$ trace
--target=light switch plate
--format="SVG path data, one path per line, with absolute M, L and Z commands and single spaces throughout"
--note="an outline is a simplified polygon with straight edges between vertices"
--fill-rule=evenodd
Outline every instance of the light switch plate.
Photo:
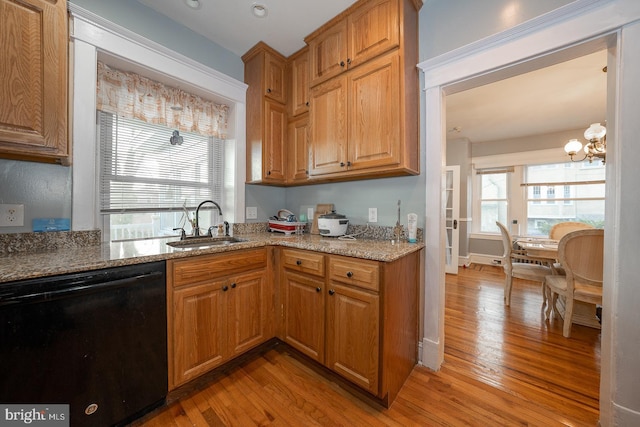
M 257 219 L 257 207 L 246 207 L 246 219 Z
M 22 227 L 24 224 L 24 204 L 0 204 L 0 227 Z

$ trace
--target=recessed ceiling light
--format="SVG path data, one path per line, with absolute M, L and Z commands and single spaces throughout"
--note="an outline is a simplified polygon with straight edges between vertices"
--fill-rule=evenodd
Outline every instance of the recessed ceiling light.
M 262 3 L 253 3 L 251 7 L 251 8 L 253 15 L 259 18 L 263 18 L 267 16 L 268 14 L 268 10 L 266 5 Z
M 199 0 L 185 0 L 185 4 L 191 8 L 194 9 L 199 9 L 201 5 Z

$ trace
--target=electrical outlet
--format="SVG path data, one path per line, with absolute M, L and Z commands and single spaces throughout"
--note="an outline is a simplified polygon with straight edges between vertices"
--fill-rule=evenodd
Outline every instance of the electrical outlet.
M 20 227 L 24 225 L 24 204 L 0 204 L 0 227 Z
M 368 218 L 368 222 L 372 222 L 373 223 L 377 222 L 377 208 L 373 207 L 371 207 L 370 209 L 369 207 Z
M 257 219 L 257 207 L 246 207 L 246 219 Z

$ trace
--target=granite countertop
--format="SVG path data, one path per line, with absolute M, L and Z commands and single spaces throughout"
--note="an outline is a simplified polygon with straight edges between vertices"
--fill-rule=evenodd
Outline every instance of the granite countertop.
M 71 247 L 62 247 L 51 249 L 0 254 L 0 283 L 19 280 L 105 268 L 187 257 L 192 256 L 268 246 L 283 246 L 386 262 L 390 262 L 423 248 L 425 243 L 393 242 L 387 239 L 383 240 L 371 239 L 343 240 L 315 235 L 286 235 L 278 233 L 258 232 L 254 233 L 233 233 L 235 237 L 246 241 L 230 245 L 216 246 L 203 249 L 177 249 L 167 245 L 167 242 L 179 240 L 175 238 L 138 240 L 114 243 L 108 243 Z

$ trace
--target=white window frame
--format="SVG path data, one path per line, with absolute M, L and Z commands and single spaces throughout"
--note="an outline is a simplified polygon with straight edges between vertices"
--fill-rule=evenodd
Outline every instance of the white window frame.
M 514 166 L 514 172 L 508 174 L 507 179 L 508 196 L 507 215 L 508 220 L 506 226 L 510 228 L 513 235 L 518 234 L 514 231 L 519 229 L 523 235 L 526 230 L 527 218 L 527 198 L 526 187 L 521 186 L 524 180 L 525 165 L 556 164 L 569 162 L 568 157 L 561 148 L 557 150 L 553 149 L 523 152 L 471 158 L 474 167 L 473 180 L 473 193 L 472 232 L 470 237 L 489 240 L 497 240 L 501 238 L 499 233 L 480 232 L 479 228 L 481 223 L 480 212 L 480 200 L 476 195 L 480 194 L 480 175 L 474 172 L 481 169 L 500 168 Z M 512 227 L 512 223 L 515 219 L 520 227 Z M 542 197 L 541 202 L 547 200 Z
M 72 230 L 89 230 L 98 229 L 100 225 L 97 191 L 97 172 L 96 168 L 97 144 L 96 106 L 97 64 L 98 54 L 120 59 L 130 64 L 145 64 L 145 68 L 171 79 L 188 82 L 193 89 L 208 94 L 213 98 L 223 99 L 231 110 L 228 122 L 228 137 L 225 151 L 227 158 L 225 162 L 234 172 L 231 182 L 225 182 L 225 196 L 221 203 L 226 219 L 230 222 L 244 222 L 245 200 L 244 185 L 246 173 L 246 84 L 114 24 L 70 3 L 71 19 L 71 74 L 73 78 L 72 99 L 74 148 L 73 153 Z

